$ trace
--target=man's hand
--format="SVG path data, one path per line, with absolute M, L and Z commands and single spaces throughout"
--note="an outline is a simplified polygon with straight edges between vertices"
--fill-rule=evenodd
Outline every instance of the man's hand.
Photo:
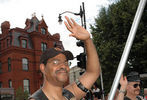
M 67 29 L 72 33 L 69 36 L 72 36 L 75 37 L 76 39 L 79 39 L 79 40 L 86 40 L 90 38 L 90 35 L 89 32 L 81 26 L 79 25 L 71 18 L 71 20 L 67 16 L 64 17 L 66 18 L 67 22 L 64 22 L 65 25 Z M 68 22 L 68 23 L 67 23 Z
M 121 87 L 120 88 L 119 93 L 116 100 L 124 100 L 124 96 L 126 92 L 126 90 L 128 83 L 126 76 L 121 75 L 120 82 Z
M 120 79 L 120 83 L 122 88 L 125 89 L 126 89 L 128 82 L 126 76 L 123 77 L 123 74 Z

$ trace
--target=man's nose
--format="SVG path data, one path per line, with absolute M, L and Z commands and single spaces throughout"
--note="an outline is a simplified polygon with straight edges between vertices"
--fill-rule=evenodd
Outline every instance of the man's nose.
M 138 84 L 137 88 L 140 89 L 140 86 Z
M 69 66 L 68 67 L 65 63 L 61 63 L 59 67 L 64 69 L 68 70 Z

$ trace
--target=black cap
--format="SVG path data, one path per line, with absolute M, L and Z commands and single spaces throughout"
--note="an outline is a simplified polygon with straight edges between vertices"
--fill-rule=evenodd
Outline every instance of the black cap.
M 64 51 L 58 48 L 51 48 L 49 49 L 48 49 L 42 53 L 40 60 L 40 63 L 42 63 L 46 65 L 48 59 L 52 58 L 61 53 L 65 55 L 67 60 L 73 60 L 73 58 L 74 58 L 72 53 L 69 51 Z
M 140 82 L 140 77 L 138 72 L 132 71 L 134 72 L 130 72 L 127 76 L 128 83 L 129 82 Z

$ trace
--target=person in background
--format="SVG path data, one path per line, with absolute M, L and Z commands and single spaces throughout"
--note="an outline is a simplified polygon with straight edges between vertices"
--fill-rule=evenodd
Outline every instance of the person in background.
M 140 94 L 140 90 L 141 82 L 140 84 L 141 79 L 140 81 L 140 76 L 138 72 L 132 71 L 134 72 L 130 72 L 127 76 L 128 83 L 126 91 L 127 91 L 126 95 L 124 99 L 125 100 L 143 100 L 143 98 L 138 94 Z
M 127 78 L 122 76 L 121 77 L 120 81 L 121 87 L 119 91 L 118 100 L 143 100 L 143 98 L 139 95 L 140 93 L 140 85 L 141 87 L 140 82 L 140 77 L 138 72 L 133 72 L 135 71 L 131 72 L 127 75 Z
M 40 69 L 43 74 L 44 78 L 44 82 L 42 88 L 37 91 L 29 97 L 29 100 L 74 100 L 79 100 L 87 94 L 97 79 L 100 73 L 100 66 L 98 57 L 96 49 L 90 37 L 90 33 L 81 26 L 76 23 L 73 19 L 69 19 L 66 15 L 65 19 L 66 17 L 67 22 L 64 22 L 66 27 L 71 33 L 69 36 L 73 37 L 84 42 L 87 57 L 86 70 L 79 79 L 74 82 L 63 88 L 63 85 L 67 82 L 69 75 L 69 60 L 71 60 L 74 58 L 71 52 L 69 51 L 64 51 L 58 48 L 51 48 L 47 50 L 44 52 L 43 53 L 40 60 Z
M 101 95 L 102 95 L 99 88 L 98 89 L 94 83 L 92 91 L 93 92 L 94 100 L 101 100 Z

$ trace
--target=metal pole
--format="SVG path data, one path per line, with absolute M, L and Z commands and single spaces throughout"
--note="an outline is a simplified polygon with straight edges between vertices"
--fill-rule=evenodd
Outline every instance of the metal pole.
M 100 66 L 100 77 L 101 83 L 102 95 L 102 100 L 105 100 L 104 94 L 104 90 L 103 83 L 102 70 Z
M 142 13 L 144 9 L 146 2 L 146 0 L 140 0 L 139 5 L 137 9 L 137 11 L 135 15 L 135 18 L 134 18 L 132 26 L 127 40 L 123 53 L 121 57 L 121 59 L 118 67 L 117 72 L 115 76 L 115 78 L 113 82 L 113 84 L 111 88 L 110 94 L 108 98 L 108 100 L 113 100 L 113 99 L 115 95 L 116 90 L 118 86 L 120 78 L 125 66 L 130 50 L 135 36 L 137 29 L 138 26 L 142 15 Z
M 85 9 L 84 2 L 82 2 L 83 10 L 84 17 L 83 15 L 84 19 L 84 27 L 86 30 L 86 22 Z
M 80 14 L 81 22 L 82 28 L 84 26 L 83 21 L 83 11 L 81 5 L 80 7 Z

